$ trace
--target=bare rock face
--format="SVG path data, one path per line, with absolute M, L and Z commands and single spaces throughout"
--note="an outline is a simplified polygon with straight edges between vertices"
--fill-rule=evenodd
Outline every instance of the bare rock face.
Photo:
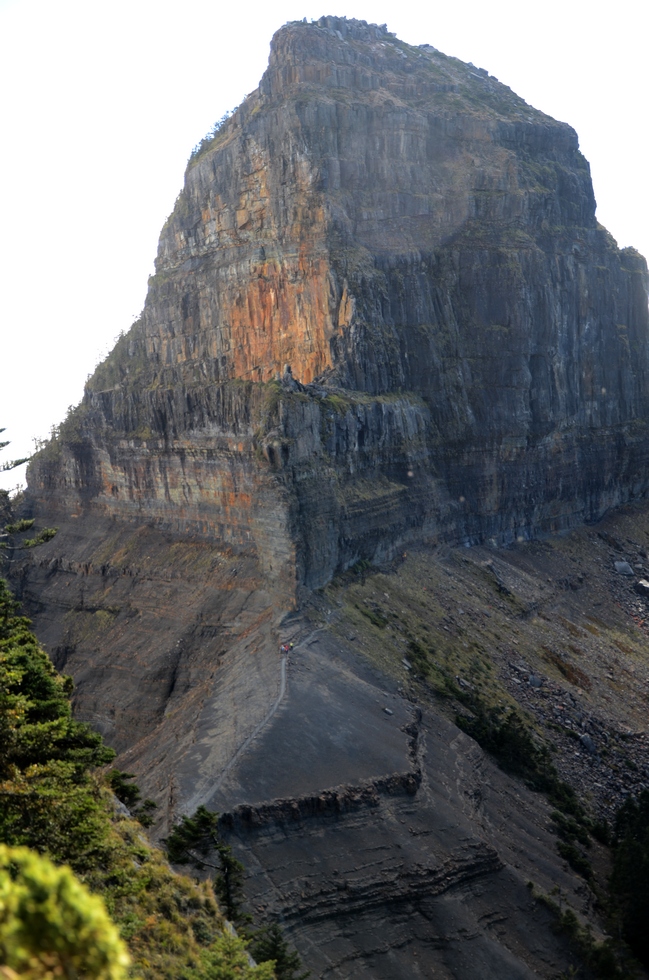
M 291 23 L 276 33 L 261 85 L 190 158 L 183 189 L 163 231 L 143 314 L 90 380 L 83 401 L 30 466 L 27 508 L 43 525 L 60 527 L 55 539 L 12 566 L 15 585 L 58 668 L 75 677 L 77 715 L 97 726 L 120 752 L 119 761 L 160 805 L 159 835 L 177 815 L 203 803 L 223 813 L 223 828 L 249 869 L 248 893 L 257 912 L 284 921 L 311 970 L 323 977 L 378 976 L 549 977 L 573 967 L 572 955 L 528 881 L 547 893 L 559 887 L 586 920 L 598 924 L 584 885 L 558 858 L 545 804 L 500 772 L 431 703 L 418 715 L 388 662 L 370 666 L 377 637 L 358 654 L 342 616 L 324 607 L 317 623 L 285 618 L 304 595 L 355 563 L 389 559 L 413 543 L 506 544 L 597 520 L 610 507 L 644 496 L 649 486 L 649 329 L 646 261 L 632 249 L 621 250 L 597 222 L 589 170 L 572 129 L 534 109 L 485 72 L 425 46 L 412 48 L 376 25 L 325 16 L 317 24 Z M 402 677 L 407 646 L 399 634 L 397 672 Z M 370 607 L 356 618 L 384 627 Z M 295 638 L 291 656 L 278 654 L 279 642 Z
M 532 108 L 486 73 L 430 49 L 407 46 L 379 27 L 328 17 L 317 24 L 288 24 L 273 39 L 269 67 L 259 87 L 189 161 L 184 187 L 161 235 L 158 256 L 142 317 L 91 379 L 83 404 L 62 434 L 61 445 L 31 467 L 30 493 L 38 508 L 91 511 L 254 549 L 271 577 L 318 586 L 352 562 L 389 552 L 414 534 L 466 542 L 526 538 L 590 519 L 647 489 L 647 263 L 633 250 L 620 251 L 596 219 L 589 170 L 572 129 Z

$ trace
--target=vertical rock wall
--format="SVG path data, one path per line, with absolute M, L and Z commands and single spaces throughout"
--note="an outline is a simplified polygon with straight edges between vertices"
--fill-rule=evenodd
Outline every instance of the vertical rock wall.
M 324 584 L 338 568 L 392 551 L 415 534 L 471 542 L 533 536 L 588 520 L 647 489 L 648 342 L 646 262 L 630 248 L 621 252 L 597 221 L 589 170 L 572 129 L 532 108 L 485 72 L 426 47 L 407 46 L 380 27 L 325 17 L 317 24 L 287 24 L 273 39 L 269 66 L 259 87 L 192 157 L 174 212 L 165 224 L 143 316 L 91 379 L 83 404 L 30 473 L 30 499 L 35 510 L 110 515 L 255 551 L 267 573 L 288 583 Z

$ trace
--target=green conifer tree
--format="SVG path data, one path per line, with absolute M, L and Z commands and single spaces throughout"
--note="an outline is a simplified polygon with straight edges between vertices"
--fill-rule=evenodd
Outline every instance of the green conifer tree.
M 11 502 L 9 492 L 5 490 L 0 490 L 0 550 L 5 551 L 9 550 L 13 551 L 28 549 L 44 544 L 53 538 L 57 532 L 58 528 L 43 528 L 32 537 L 20 537 L 34 527 L 35 519 L 25 519 L 13 520 Z M 6 461 L 0 465 L 0 472 L 9 471 L 28 461 L 32 457 L 25 457 L 18 459 Z M 7 441 L 0 441 L 0 450 L 4 449 L 10 443 Z M 4 427 L 0 429 L 0 434 L 5 431 Z
M 298 953 L 292 949 L 284 937 L 278 924 L 274 923 L 258 930 L 252 934 L 249 950 L 256 962 L 273 961 L 277 980 L 306 980 L 310 975 L 310 971 L 299 972 L 302 964 Z
M 244 866 L 234 857 L 231 847 L 224 842 L 218 830 L 218 813 L 209 812 L 205 806 L 200 806 L 192 817 L 185 816 L 164 842 L 171 862 L 179 864 L 190 864 L 198 870 L 210 869 L 215 872 L 214 879 L 214 889 L 227 916 L 233 923 L 243 924 L 251 919 L 242 911 Z

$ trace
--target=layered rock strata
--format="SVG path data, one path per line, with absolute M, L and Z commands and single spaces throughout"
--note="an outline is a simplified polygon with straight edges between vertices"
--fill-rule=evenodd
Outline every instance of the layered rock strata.
M 409 47 L 379 27 L 328 17 L 316 24 L 289 24 L 277 33 L 261 85 L 190 159 L 182 192 L 163 230 L 143 316 L 90 380 L 83 405 L 64 428 L 60 447 L 31 466 L 30 494 L 36 508 L 114 516 L 255 550 L 267 574 L 284 582 L 321 586 L 338 568 L 388 552 L 415 534 L 460 541 L 513 540 L 599 518 L 605 509 L 646 491 L 648 334 L 646 263 L 633 249 L 621 251 L 597 221 L 589 170 L 572 129 L 532 108 L 487 73 L 425 46 Z
M 434 712 L 419 712 L 394 694 L 394 680 L 375 679 L 374 714 L 387 742 L 399 723 L 393 720 L 409 706 L 412 717 L 404 729 L 410 745 L 402 747 L 401 773 L 305 796 L 297 795 L 254 805 L 241 804 L 221 815 L 221 831 L 247 868 L 246 889 L 250 909 L 263 918 L 279 922 L 317 978 L 351 978 L 366 975 L 387 980 L 416 977 L 517 979 L 558 975 L 576 961 L 573 953 L 552 931 L 553 919 L 537 896 L 557 888 L 583 915 L 593 914 L 584 889 L 557 858 L 552 834 L 548 830 L 549 806 L 499 772 L 467 737 Z M 239 766 L 240 781 L 263 789 L 255 757 L 265 758 L 266 774 L 285 787 L 281 757 L 273 752 L 292 716 L 299 715 L 305 685 L 299 674 L 318 658 L 328 662 L 337 657 L 353 672 L 360 666 L 350 647 L 324 632 L 314 644 L 307 638 L 296 646 L 291 669 L 292 684 L 285 716 L 276 720 L 266 739 Z M 345 702 L 356 730 L 357 751 L 372 751 L 363 722 L 354 711 L 353 683 Z M 322 707 L 312 718 L 322 737 Z M 386 704 L 394 708 L 394 717 L 383 713 Z M 309 725 L 303 725 L 303 742 L 309 738 Z

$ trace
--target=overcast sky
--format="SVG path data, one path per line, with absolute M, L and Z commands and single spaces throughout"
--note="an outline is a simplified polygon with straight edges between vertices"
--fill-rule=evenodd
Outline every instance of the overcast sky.
M 275 3 L 153 0 L 0 0 L 0 315 L 2 374 L 0 385 L 0 420 L 13 444 L 3 455 L 25 455 L 81 397 L 85 378 L 142 309 L 161 228 L 180 189 L 189 152 L 216 121 L 255 88 L 266 66 L 271 35 L 286 21 L 330 13 L 382 23 L 410 44 L 426 43 L 490 71 L 536 107 L 574 126 L 592 170 L 599 217 L 622 246 L 632 245 L 649 256 L 649 204 L 647 190 L 647 41 L 649 2 L 642 0 L 596 6 L 589 0 L 412 2 L 279 0 Z M 2 475 L 2 486 L 14 487 L 25 468 Z

